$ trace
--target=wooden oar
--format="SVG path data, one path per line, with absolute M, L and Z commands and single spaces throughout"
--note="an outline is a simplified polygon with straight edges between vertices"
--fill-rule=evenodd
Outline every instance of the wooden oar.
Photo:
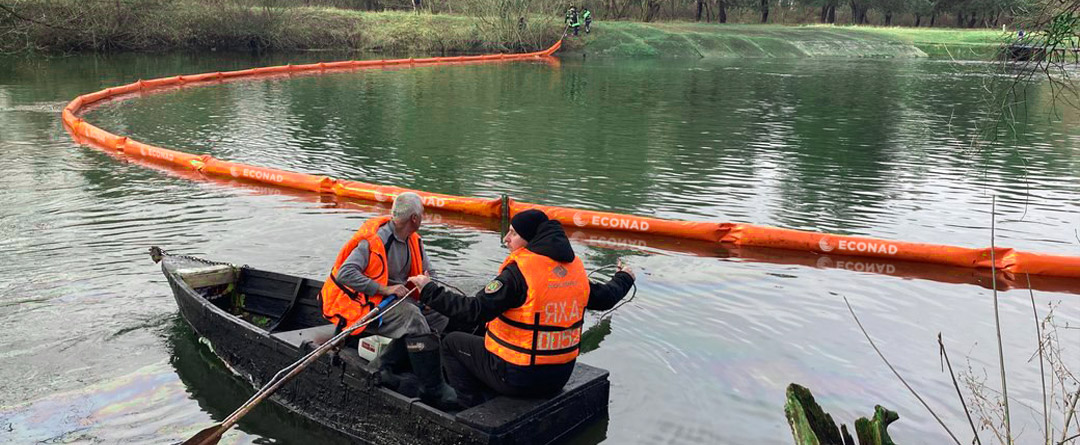
M 374 308 L 367 314 L 350 327 L 344 330 L 308 354 L 300 360 L 282 369 L 243 405 L 231 414 L 221 423 L 204 429 L 183 443 L 183 445 L 214 445 L 218 443 L 222 435 L 252 409 L 288 381 L 329 350 L 335 347 L 342 342 L 355 331 L 375 321 L 380 314 L 391 310 L 406 300 L 409 295 L 419 290 L 414 287 L 404 296 L 393 301 L 394 297 L 385 297 L 393 302 L 387 306 L 383 306 L 387 301 Z

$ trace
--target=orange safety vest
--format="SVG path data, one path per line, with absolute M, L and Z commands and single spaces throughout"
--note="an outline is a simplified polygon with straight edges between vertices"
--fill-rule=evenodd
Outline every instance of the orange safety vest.
M 368 219 L 353 235 L 340 251 L 332 269 L 320 292 L 320 297 L 324 317 L 336 324 L 340 330 L 352 325 L 382 301 L 382 295 L 368 296 L 350 288 L 337 280 L 338 270 L 361 241 L 367 241 L 369 254 L 366 268 L 363 274 L 383 286 L 388 285 L 388 275 L 385 245 L 377 234 L 378 229 L 391 220 L 389 216 Z M 413 233 L 407 241 L 410 260 L 410 276 L 423 274 L 423 260 L 419 234 Z M 358 329 L 352 335 L 359 335 L 364 329 Z
M 522 248 L 509 255 L 500 268 L 500 272 L 511 263 L 516 263 L 525 279 L 528 288 L 526 300 L 522 306 L 505 311 L 487 324 L 485 339 L 485 349 L 510 363 L 521 366 L 565 364 L 575 360 L 578 354 L 582 323 L 590 291 L 588 278 L 580 257 L 569 263 L 562 263 Z

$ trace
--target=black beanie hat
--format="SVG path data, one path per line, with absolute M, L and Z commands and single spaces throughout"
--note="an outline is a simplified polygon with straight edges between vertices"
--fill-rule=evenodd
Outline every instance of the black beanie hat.
M 535 236 L 540 225 L 549 220 L 546 214 L 539 210 L 534 209 L 530 209 L 519 213 L 512 218 L 510 224 L 518 234 L 520 236 L 527 241 L 531 241 Z

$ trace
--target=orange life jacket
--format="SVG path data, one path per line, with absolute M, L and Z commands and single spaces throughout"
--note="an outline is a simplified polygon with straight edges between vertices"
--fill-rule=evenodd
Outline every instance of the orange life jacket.
M 576 258 L 570 263 L 562 263 L 522 248 L 510 254 L 500 268 L 500 272 L 511 263 L 516 263 L 525 279 L 528 288 L 526 300 L 522 306 L 505 311 L 486 325 L 485 346 L 488 351 L 513 364 L 521 366 L 564 364 L 575 360 L 579 352 L 579 345 L 584 311 L 588 302 L 589 282 L 581 258 Z
M 338 325 L 339 329 L 343 329 L 353 324 L 381 302 L 383 297 L 379 295 L 369 296 L 350 288 L 337 280 L 338 270 L 361 241 L 367 241 L 369 254 L 366 268 L 363 274 L 383 286 L 388 284 L 388 266 L 385 245 L 376 232 L 391 219 L 388 215 L 369 219 L 358 229 L 340 251 L 329 276 L 320 292 L 320 298 L 324 317 Z M 413 233 L 407 241 L 410 260 L 410 276 L 422 274 L 423 261 L 419 234 Z M 359 329 L 352 334 L 360 334 L 364 329 Z

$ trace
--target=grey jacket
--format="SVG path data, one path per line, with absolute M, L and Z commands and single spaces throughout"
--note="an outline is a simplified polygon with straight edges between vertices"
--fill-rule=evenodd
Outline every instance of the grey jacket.
M 411 261 L 410 255 L 406 240 L 400 240 L 394 234 L 393 220 L 391 220 L 379 228 L 376 233 L 383 243 L 386 249 L 388 273 L 388 285 L 403 284 L 409 276 Z M 367 267 L 370 254 L 368 241 L 361 241 L 338 270 L 337 280 L 352 289 L 367 295 L 375 295 L 379 293 L 379 283 L 366 276 L 363 272 Z M 420 240 L 422 268 L 427 274 L 431 275 L 430 261 Z

